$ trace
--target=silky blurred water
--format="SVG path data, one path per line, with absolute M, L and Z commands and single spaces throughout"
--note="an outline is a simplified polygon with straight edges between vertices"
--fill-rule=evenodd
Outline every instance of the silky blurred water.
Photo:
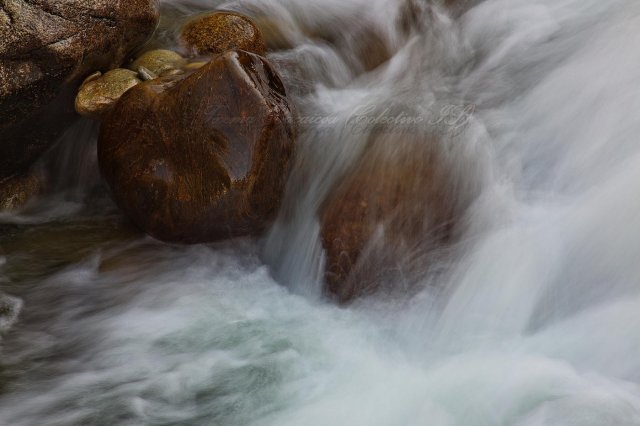
M 298 159 L 279 218 L 266 237 L 190 247 L 164 245 L 134 231 L 101 192 L 92 152 L 95 130 L 86 122 L 71 130 L 45 165 L 55 172 L 56 195 L 36 202 L 18 214 L 0 216 L 0 231 L 0 425 L 156 425 L 569 426 L 640 425 L 640 89 L 640 3 L 634 0 L 484 0 L 458 13 L 416 0 L 417 19 L 406 29 L 401 25 L 402 1 L 326 0 L 255 0 L 224 4 L 200 0 L 162 3 L 167 17 L 156 42 L 165 43 L 183 15 L 217 6 L 275 20 L 292 47 L 270 53 L 301 118 Z M 384 114 L 390 106 L 426 119 L 409 130 L 417 135 L 438 132 L 439 149 L 456 182 L 455 198 L 468 205 L 457 240 L 433 269 L 426 264 L 417 295 L 365 299 L 342 309 L 320 296 L 324 257 L 319 240 L 318 210 L 334 183 L 360 155 L 374 124 L 354 128 L 363 111 Z M 358 52 L 362 28 L 374 29 L 391 54 L 389 61 L 370 70 Z

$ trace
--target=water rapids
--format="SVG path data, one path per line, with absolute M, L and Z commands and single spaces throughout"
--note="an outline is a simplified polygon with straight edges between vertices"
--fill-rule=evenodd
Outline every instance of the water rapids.
M 571 426 L 640 425 L 640 89 L 640 2 L 633 0 L 483 0 L 456 14 L 444 6 L 424 7 L 413 32 L 404 31 L 399 21 L 403 2 L 383 0 L 256 0 L 228 3 L 202 1 L 166 1 L 162 6 L 172 19 L 216 6 L 272 17 L 285 29 L 293 47 L 268 56 L 278 67 L 303 121 L 296 166 L 279 219 L 265 237 L 190 247 L 164 245 L 131 231 L 99 189 L 94 157 L 95 129 L 87 122 L 70 129 L 46 163 L 56 172 L 57 193 L 20 214 L 0 216 L 0 334 L 0 425 L 154 425 Z M 457 243 L 420 274 L 421 290 L 410 297 L 368 298 L 341 309 L 320 296 L 324 257 L 319 241 L 318 208 L 335 181 L 361 155 L 364 142 L 376 123 L 356 120 L 366 111 L 384 114 L 398 106 L 423 119 L 415 132 L 438 129 L 459 197 L 469 203 Z M 372 28 L 393 51 L 389 62 L 369 71 L 357 55 L 359 28 Z M 304 34 L 339 34 L 345 42 L 333 44 Z M 172 21 L 163 23 L 159 36 L 173 32 Z

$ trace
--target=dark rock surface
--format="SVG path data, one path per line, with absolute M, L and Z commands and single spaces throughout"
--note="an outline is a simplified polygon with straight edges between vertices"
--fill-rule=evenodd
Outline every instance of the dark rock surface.
M 131 50 L 144 42 L 155 28 L 158 19 L 157 0 L 70 0 L 66 1 L 44 0 L 0 0 L 0 179 L 24 171 L 64 130 L 75 117 L 73 106 L 77 85 L 89 74 L 96 70 L 105 71 L 120 64 Z
M 374 293 L 385 287 L 389 291 L 397 290 L 388 286 L 411 285 L 411 274 L 419 275 L 419 269 L 430 263 L 438 249 L 442 248 L 450 238 L 458 214 L 453 180 L 446 165 L 440 163 L 437 153 L 437 141 L 391 134 L 372 136 L 364 155 L 332 191 L 320 210 L 321 239 L 326 255 L 326 293 L 342 304 L 358 297 Z
M 138 227 L 160 240 L 189 243 L 205 242 L 261 232 L 275 216 L 283 195 L 295 142 L 293 116 L 280 79 L 264 58 L 244 51 L 232 51 L 214 57 L 211 62 L 189 74 L 163 77 L 142 83 L 125 93 L 103 123 L 98 145 L 100 167 L 117 203 Z

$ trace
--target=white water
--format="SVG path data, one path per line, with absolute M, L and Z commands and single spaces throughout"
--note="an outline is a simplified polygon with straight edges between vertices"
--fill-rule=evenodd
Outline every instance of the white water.
M 309 125 L 301 136 L 299 161 L 280 220 L 262 243 L 242 240 L 206 247 L 171 247 L 136 237 L 94 246 L 89 256 L 45 276 L 35 273 L 17 285 L 11 271 L 29 251 L 5 252 L 0 264 L 1 289 L 22 299 L 11 299 L 0 327 L 7 327 L 22 303 L 21 313 L 3 342 L 2 365 L 9 379 L 0 398 L 0 425 L 290 425 L 569 426 L 640 425 L 640 70 L 640 3 L 634 0 L 485 0 L 455 21 L 440 9 L 424 34 L 400 35 L 394 19 L 397 3 L 388 1 L 254 0 L 244 8 L 265 10 L 292 26 L 347 31 L 346 21 L 360 20 L 379 27 L 396 53 L 387 66 L 365 74 L 338 49 L 307 39 L 292 29 L 297 51 L 272 54 L 272 61 L 283 65 L 294 56 L 308 66 L 316 85 L 301 91 L 296 75 L 284 73 L 301 114 L 332 117 L 332 126 Z M 393 100 L 436 121 L 442 107 L 452 103 L 474 106 L 472 117 L 462 129 L 443 128 L 452 169 L 459 180 L 460 197 L 473 199 L 459 243 L 437 275 L 424 274 L 425 290 L 410 300 L 368 300 L 342 310 L 319 299 L 322 260 L 315 212 L 334 180 L 359 153 L 367 132 L 352 132 L 348 123 L 360 107 L 385 105 Z

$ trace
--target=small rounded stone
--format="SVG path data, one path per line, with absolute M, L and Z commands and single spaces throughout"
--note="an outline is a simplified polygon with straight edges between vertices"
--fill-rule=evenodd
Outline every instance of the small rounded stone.
M 180 55 L 174 51 L 162 49 L 157 49 L 146 52 L 134 61 L 128 68 L 139 73 L 141 67 L 149 71 L 154 75 L 158 76 L 172 69 L 178 69 L 186 64 L 186 60 Z
M 265 44 L 261 33 L 257 26 L 247 17 L 232 12 L 217 12 L 212 14 L 201 16 L 187 23 L 182 30 L 181 40 L 190 53 L 196 55 L 219 54 L 232 50 L 242 50 L 264 56 L 266 49 Z
M 79 115 L 100 119 L 112 108 L 120 97 L 127 91 L 141 82 L 136 72 L 126 69 L 114 69 L 102 75 L 94 74 L 87 78 L 80 88 L 75 101 L 75 108 Z

